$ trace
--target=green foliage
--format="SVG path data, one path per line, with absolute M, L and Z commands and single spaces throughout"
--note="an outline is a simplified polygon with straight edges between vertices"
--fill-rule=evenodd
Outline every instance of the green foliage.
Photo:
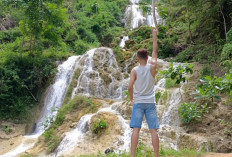
M 43 134 L 43 135 L 45 138 L 45 142 L 47 142 L 48 147 L 46 153 L 49 154 L 53 152 L 57 147 L 61 141 L 61 137 L 55 135 L 54 133 L 54 129 L 52 129 L 54 128 L 50 129 Z
M 10 134 L 12 131 L 11 127 L 7 125 L 1 125 L 1 130 L 5 132 L 6 134 Z
M 155 99 L 156 105 L 158 103 L 160 98 L 162 94 L 161 92 L 157 92 L 156 94 L 155 92 Z
M 151 27 L 147 26 L 142 26 L 139 28 L 134 30 L 129 33 L 129 38 L 135 42 L 136 43 L 132 43 L 129 48 L 133 51 L 137 51 L 137 50 L 142 48 L 146 48 L 151 55 L 152 51 L 152 34 Z M 173 45 L 175 42 L 178 36 L 174 35 L 169 35 L 167 31 L 168 31 L 169 27 L 167 26 L 159 25 L 158 40 L 159 49 L 158 52 L 158 57 L 160 58 L 164 58 L 172 56 L 175 54 L 175 50 L 173 49 Z
M 97 109 L 96 106 L 97 108 L 96 104 L 94 104 L 92 99 L 86 99 L 85 102 L 90 108 L 89 111 L 92 112 L 96 112 Z
M 0 31 L 0 44 L 13 42 L 17 39 L 16 38 L 21 36 L 20 31 L 17 29 L 9 29 L 11 30 L 4 31 Z
M 188 123 L 192 122 L 197 119 L 201 119 L 204 113 L 207 112 L 208 112 L 207 104 L 201 106 L 195 102 L 193 103 L 185 103 L 180 106 L 178 110 L 179 111 L 179 115 L 181 119 L 182 122 L 184 123 Z
M 160 147 L 159 156 L 161 157 L 165 157 L 169 156 L 176 157 L 193 157 L 200 156 L 204 154 L 203 152 L 199 152 L 192 150 L 186 149 L 182 149 L 178 150 L 178 151 L 171 148 L 165 148 L 162 146 Z M 136 152 L 136 156 L 139 157 L 149 157 L 154 156 L 154 152 L 153 149 L 146 146 L 142 143 L 139 141 Z M 115 157 L 130 157 L 131 155 L 130 153 L 123 151 L 118 153 L 112 152 L 108 154 L 103 154 L 99 152 L 97 155 L 93 154 L 94 155 L 81 155 L 80 157 Z
M 101 118 L 102 119 L 97 119 L 97 120 L 93 122 L 92 127 L 92 132 L 97 135 L 99 136 L 103 131 L 104 130 L 107 128 L 107 123 Z
M 232 97 L 231 98 L 232 94 L 232 70 L 230 70 L 230 72 L 226 74 L 225 74 L 224 78 L 214 76 L 212 79 L 210 76 L 207 76 L 199 81 L 203 82 L 202 83 L 202 85 L 197 86 L 196 91 L 191 94 L 197 94 L 196 99 L 203 98 L 210 98 L 213 103 L 214 99 L 219 100 L 220 102 L 221 98 L 219 95 L 220 93 L 224 93 L 223 92 L 228 94 L 229 98 L 227 101 L 230 101 Z
M 175 84 L 180 84 L 181 82 L 185 82 L 187 81 L 187 77 L 183 74 L 189 74 L 187 73 L 193 74 L 193 65 L 191 64 L 178 65 L 175 69 L 173 66 L 173 63 L 170 63 L 168 70 L 166 70 L 160 71 L 160 74 L 164 76 L 166 78 L 171 78 L 172 80 L 176 80 Z
M 209 76 L 213 76 L 214 72 L 211 68 L 212 67 L 208 64 L 204 65 L 203 66 L 203 67 L 201 71 L 201 76 L 200 77 L 202 78 L 208 75 Z
M 167 100 L 168 96 L 168 91 L 166 89 L 165 92 L 161 95 L 161 99 L 166 100 Z
M 169 156 L 178 157 L 195 157 L 200 156 L 204 154 L 203 152 L 197 152 L 193 150 L 191 150 L 184 148 L 186 149 L 181 149 L 177 151 L 177 150 L 170 148 L 166 148 L 165 150 L 165 148 L 161 146 L 159 155 L 162 157 L 162 156 L 165 157 Z
M 227 73 L 232 67 L 232 60 L 224 60 L 226 61 L 222 61 L 221 64 L 224 68 L 224 69 Z
M 230 29 L 227 33 L 227 42 L 230 43 L 232 42 L 232 28 L 230 28 Z
M 136 29 L 131 32 L 130 31 L 129 38 L 132 39 L 137 43 L 139 43 L 144 40 L 148 39 L 152 37 L 152 31 L 151 27 L 145 26 L 141 26 L 140 28 Z
M 166 34 L 173 40 L 163 39 L 164 45 L 166 45 L 167 51 L 173 51 L 173 53 L 168 53 L 162 52 L 162 54 L 178 54 L 175 61 L 182 62 L 191 61 L 195 61 L 203 63 L 208 63 L 217 62 L 221 59 L 218 56 L 222 55 L 221 54 L 221 49 L 225 43 L 225 39 L 227 39 L 227 43 L 228 44 L 232 42 L 231 18 L 225 18 L 225 22 L 218 23 L 218 21 L 224 21 L 224 16 L 231 14 L 231 10 L 232 4 L 228 1 L 222 0 L 216 1 L 212 0 L 206 1 L 189 1 L 178 0 L 174 1 L 164 0 L 160 0 L 157 4 L 159 13 L 161 17 L 165 19 L 165 26 L 167 26 Z M 229 51 L 229 47 L 230 46 L 226 45 L 222 57 L 228 57 Z M 227 31 L 227 38 L 225 34 L 225 26 Z M 158 45 L 162 47 L 162 42 Z M 217 25 L 219 27 L 214 27 Z M 224 61 L 224 59 L 220 60 Z
M 129 91 L 127 90 L 125 90 L 124 93 L 126 95 L 126 99 L 127 101 L 131 101 L 129 95 Z
M 231 60 L 232 56 L 232 43 L 228 43 L 226 44 L 225 44 L 222 51 L 221 58 L 222 61 L 227 60 Z
M 175 79 L 167 78 L 165 80 L 165 87 L 166 89 L 171 88 L 176 86 L 176 80 Z
M 11 119 L 29 119 L 28 114 L 29 109 L 37 103 L 35 98 L 37 93 L 40 88 L 45 85 L 48 80 L 53 77 L 56 71 L 51 59 L 46 58 L 41 56 L 41 57 L 34 58 L 29 56 L 24 56 L 22 57 L 13 55 L 8 57 L 4 63 L 0 64 L 0 81 L 1 79 L 0 88 L 0 118 Z
M 74 43 L 75 47 L 74 45 L 74 50 L 76 54 L 82 54 L 86 52 L 89 48 L 89 45 L 85 42 L 82 40 L 76 40 Z
M 77 80 L 78 80 L 80 74 L 80 70 L 78 68 L 74 73 L 72 79 L 72 80 L 69 86 L 64 99 L 63 104 L 66 104 L 70 101 L 72 92 L 74 88 L 77 84 Z
M 202 86 L 198 86 L 196 89 L 196 94 L 197 94 L 199 95 L 195 97 L 196 99 L 203 98 L 210 98 L 213 103 L 214 98 L 215 99 L 220 101 L 222 97 L 218 96 L 219 90 L 223 90 L 222 78 L 220 76 L 219 78 L 215 77 L 212 80 L 210 76 L 206 76 L 205 78 L 200 80 L 203 84 Z M 195 94 L 194 92 L 193 94 Z

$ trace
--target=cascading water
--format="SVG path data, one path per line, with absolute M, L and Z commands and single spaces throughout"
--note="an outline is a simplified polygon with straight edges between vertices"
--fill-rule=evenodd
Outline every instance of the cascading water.
M 128 5 L 125 14 L 124 19 L 125 27 L 129 27 L 131 29 L 135 29 L 141 26 L 142 25 L 146 25 L 150 26 L 155 27 L 154 19 L 153 17 L 152 10 L 152 6 L 150 5 L 145 6 L 151 11 L 149 13 L 148 11 L 144 17 L 144 15 L 142 10 L 139 5 L 139 1 L 141 0 L 130 0 L 131 4 L 132 5 Z M 126 41 L 130 39 L 129 38 L 128 36 L 123 36 L 122 41 L 121 39 L 120 47 L 123 48 L 124 48 L 125 44 Z M 159 15 L 156 7 L 156 19 L 158 24 L 162 24 L 163 23 L 162 19 Z
M 122 41 L 121 39 L 120 47 L 123 48 L 124 48 L 125 44 L 125 42 L 129 40 L 129 37 L 127 36 L 123 36 Z
M 38 120 L 37 119 L 36 127 L 34 131 L 31 135 L 25 136 L 23 138 L 22 143 L 13 150 L 3 155 L 0 155 L 0 157 L 9 157 L 16 156 L 21 153 L 33 147 L 37 139 L 45 130 L 44 126 L 45 124 L 48 128 L 50 126 L 50 122 L 46 119 L 50 118 L 54 119 L 56 117 L 57 111 L 54 111 L 54 109 L 58 110 L 61 106 L 67 89 L 72 78 L 73 73 L 74 73 L 76 61 L 78 58 L 78 56 L 73 56 L 68 58 L 68 60 L 58 66 L 58 71 L 55 77 L 54 82 L 50 87 L 44 100 L 44 106 L 41 112 L 41 114 Z
M 129 120 L 125 120 L 115 109 L 111 109 L 116 105 L 118 105 L 119 102 L 117 102 L 111 105 L 111 106 L 100 109 L 99 111 L 93 114 L 83 116 L 78 123 L 76 128 L 65 134 L 65 136 L 56 150 L 54 156 L 59 156 L 66 155 L 70 154 L 75 147 L 79 147 L 81 148 L 89 142 L 87 139 L 91 131 L 90 128 L 90 121 L 93 116 L 98 114 L 101 113 L 108 113 L 115 114 L 117 117 L 119 122 L 122 129 L 123 134 L 116 143 L 113 143 L 112 146 L 116 148 L 117 146 L 117 151 L 123 150 L 127 150 L 128 151 L 131 132 L 129 126 Z M 120 140 L 123 144 L 122 145 L 118 145 L 118 144 Z M 84 150 L 87 151 L 84 153 L 87 153 L 88 150 Z
M 49 88 L 48 93 L 45 98 L 44 102 L 44 106 L 40 116 L 38 120 L 37 121 L 35 131 L 32 133 L 41 135 L 44 131 L 46 128 L 44 128 L 44 123 L 46 123 L 47 128 L 50 126 L 50 122 L 46 120 L 49 119 L 50 119 L 54 120 L 56 116 L 57 112 L 57 111 L 61 106 L 63 102 L 66 92 L 71 80 L 75 69 L 75 65 L 77 60 L 79 57 L 80 56 L 71 56 L 73 57 L 69 57 L 67 61 L 66 61 L 62 64 L 58 66 L 58 72 L 55 77 L 55 79 L 53 85 Z
M 137 28 L 142 25 L 146 25 L 150 26 L 155 27 L 153 15 L 151 12 L 146 13 L 145 17 L 143 13 L 143 12 L 138 3 L 141 1 L 139 0 L 129 0 L 131 1 L 131 5 L 128 5 L 126 10 L 124 20 L 126 28 L 127 27 L 131 27 L 129 28 L 133 29 Z M 162 23 L 162 20 L 159 15 L 156 7 L 156 13 L 157 23 L 160 24 Z M 152 6 L 151 5 L 147 5 L 148 10 L 152 10 Z
M 124 84 L 121 81 L 123 80 L 123 76 L 121 73 L 113 52 L 110 48 L 106 48 L 102 47 L 102 48 L 93 49 L 84 54 L 79 60 L 77 67 L 81 71 L 77 82 L 77 86 L 74 89 L 72 93 L 72 98 L 77 94 L 82 94 L 95 96 L 101 98 L 121 99 L 122 97 L 122 90 L 126 88 Z

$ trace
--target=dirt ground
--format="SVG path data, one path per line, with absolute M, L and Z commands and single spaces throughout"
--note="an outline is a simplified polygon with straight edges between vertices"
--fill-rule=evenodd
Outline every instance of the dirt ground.
M 197 134 L 207 138 L 210 143 L 210 151 L 214 151 L 218 153 L 231 153 L 232 151 L 232 104 L 226 103 L 226 98 L 221 93 L 222 101 L 220 102 L 214 101 L 214 103 L 212 103 L 208 102 L 208 109 L 208 113 L 205 113 L 203 118 L 199 119 L 199 121 L 194 122 L 190 124 L 186 124 L 182 126 L 187 133 Z M 185 102 L 192 102 L 196 101 L 194 98 L 195 96 L 191 94 L 190 93 L 196 90 L 196 85 L 200 83 L 199 78 L 201 70 L 201 65 L 197 64 L 194 64 L 194 72 L 189 81 L 188 85 L 186 85 L 185 90 Z M 206 101 L 198 101 L 197 99 L 197 103 L 201 105 L 205 105 Z M 210 154 L 206 157 L 211 157 L 210 155 L 221 156 L 220 154 Z M 222 156 L 223 157 L 223 155 L 227 155 L 228 157 L 228 154 L 222 154 Z M 232 157 L 232 154 L 229 154 L 230 157 Z
M 204 156 L 205 157 L 232 157 L 232 154 L 228 154 L 218 153 L 210 153 Z

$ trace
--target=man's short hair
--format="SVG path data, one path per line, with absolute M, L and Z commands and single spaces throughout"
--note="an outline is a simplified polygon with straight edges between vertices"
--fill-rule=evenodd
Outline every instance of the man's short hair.
M 137 51 L 137 57 L 141 59 L 147 59 L 148 55 L 147 49 L 141 49 Z

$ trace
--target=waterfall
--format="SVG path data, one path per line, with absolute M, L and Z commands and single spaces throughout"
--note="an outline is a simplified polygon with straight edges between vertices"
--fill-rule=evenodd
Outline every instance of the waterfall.
M 95 96 L 101 98 L 105 98 L 116 99 L 120 100 L 122 97 L 123 92 L 122 94 L 123 89 L 125 89 L 125 85 L 121 82 L 123 79 L 123 74 L 119 71 L 121 71 L 119 66 L 118 65 L 113 52 L 112 50 L 113 49 L 101 47 L 103 48 L 99 48 L 90 50 L 81 56 L 78 63 L 77 64 L 77 68 L 81 70 L 79 77 L 77 81 L 77 85 L 74 89 L 72 93 L 72 98 L 77 94 L 83 94 L 89 96 Z
M 58 66 L 58 71 L 55 77 L 54 82 L 49 89 L 44 101 L 44 106 L 41 112 L 41 114 L 38 120 L 37 121 L 35 131 L 32 133 L 41 135 L 44 131 L 44 130 L 50 126 L 50 121 L 46 121 L 49 119 L 55 120 L 55 119 L 57 112 L 57 111 L 61 106 L 63 102 L 66 92 L 71 80 L 75 69 L 75 65 L 76 61 L 78 58 L 78 56 L 71 56 L 73 57 L 69 57 L 67 61 Z M 43 125 L 44 123 L 48 123 L 45 125 L 47 126 L 45 129 Z
M 58 71 L 55 77 L 54 82 L 49 88 L 45 98 L 44 101 L 44 105 L 39 118 L 36 123 L 36 127 L 34 131 L 31 135 L 25 136 L 23 138 L 22 143 L 13 150 L 3 155 L 0 155 L 0 157 L 10 157 L 15 156 L 33 147 L 37 139 L 50 125 L 50 121 L 47 121 L 48 118 L 52 118 L 54 120 L 56 116 L 57 112 L 57 111 L 61 106 L 63 102 L 64 97 L 66 93 L 66 91 L 72 78 L 73 72 L 74 74 L 76 60 L 78 59 L 78 56 L 74 56 L 67 58 L 69 59 L 58 66 Z M 46 122 L 46 128 L 44 128 L 43 124 L 45 124 Z
M 153 14 L 148 12 L 145 16 L 144 14 L 138 3 L 139 3 L 140 0 L 129 0 L 131 1 L 131 5 L 128 5 L 126 9 L 124 18 L 125 26 L 130 28 L 131 29 L 135 29 L 141 26 L 142 25 L 146 25 L 150 26 L 155 27 L 154 21 Z M 158 24 L 162 24 L 162 20 L 158 13 L 157 8 L 155 8 L 156 10 L 156 16 L 157 22 Z M 147 5 L 148 10 L 152 10 L 152 6 L 151 5 Z
M 137 28 L 141 26 L 142 25 L 146 25 L 150 26 L 155 27 L 154 18 L 152 12 L 149 13 L 149 12 L 144 15 L 142 10 L 139 5 L 139 1 L 141 0 L 130 0 L 131 4 L 132 5 L 128 5 L 126 9 L 124 19 L 125 27 L 129 27 L 132 30 Z M 123 38 L 121 40 L 120 47 L 123 48 L 124 48 L 125 44 L 126 41 L 130 39 L 129 38 L 128 36 L 123 36 Z M 162 19 L 158 13 L 157 8 L 156 6 L 156 19 L 158 24 L 160 24 L 164 23 Z M 152 6 L 150 5 L 145 6 L 150 10 L 152 11 Z

